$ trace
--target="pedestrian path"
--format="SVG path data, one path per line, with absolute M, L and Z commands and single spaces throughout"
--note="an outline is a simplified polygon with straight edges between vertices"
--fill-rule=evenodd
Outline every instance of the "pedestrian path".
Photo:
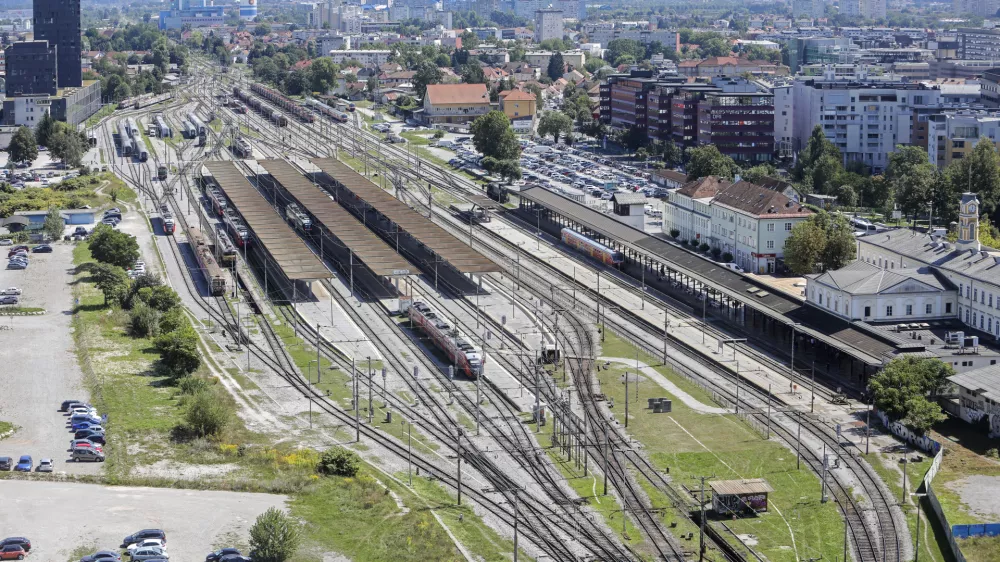
M 638 362 L 639 368 L 641 373 L 694 411 L 699 413 L 708 414 L 725 414 L 730 412 L 724 408 L 706 405 L 681 389 L 675 384 L 654 368 L 644 363 Z M 637 363 L 634 359 L 607 357 L 602 357 L 597 358 L 601 361 L 612 362 L 634 367 Z

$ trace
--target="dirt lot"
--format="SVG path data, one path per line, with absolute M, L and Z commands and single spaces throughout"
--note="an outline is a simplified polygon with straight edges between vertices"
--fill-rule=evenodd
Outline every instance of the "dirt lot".
M 203 560 L 206 553 L 223 545 L 246 543 L 249 527 L 260 513 L 273 506 L 283 507 L 286 497 L 277 495 L 150 488 L 110 487 L 86 484 L 45 482 L 0 481 L 0 497 L 4 498 L 5 509 L 0 510 L 0 526 L 5 536 L 25 536 L 32 540 L 31 559 L 51 562 L 67 560 L 76 548 L 117 549 L 125 536 L 144 528 L 161 528 L 167 533 L 167 549 L 172 560 L 185 561 Z M 76 508 L 84 508 L 85 516 Z
M 32 455 L 36 464 L 40 458 L 52 458 L 55 462 L 57 471 L 92 473 L 99 471 L 99 465 L 87 463 L 67 463 L 68 447 L 72 436 L 66 426 L 67 419 L 58 409 L 62 401 L 68 399 L 87 399 L 82 384 L 82 375 L 76 359 L 71 332 L 71 308 L 73 304 L 71 293 L 72 245 L 60 242 L 54 245 L 54 252 L 49 254 L 32 254 L 29 269 L 21 270 L 0 269 L 0 288 L 17 287 L 23 290 L 20 307 L 42 307 L 48 312 L 40 316 L 0 316 L 0 323 L 12 326 L 11 330 L 0 330 L 0 349 L 5 349 L 0 387 L 0 420 L 11 422 L 21 427 L 14 435 L 0 442 L 0 456 Z

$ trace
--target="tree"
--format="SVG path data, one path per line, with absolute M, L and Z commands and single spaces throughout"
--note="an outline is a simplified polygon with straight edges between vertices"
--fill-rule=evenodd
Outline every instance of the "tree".
M 317 466 L 317 470 L 320 474 L 338 476 L 353 477 L 357 475 L 361 467 L 361 461 L 357 454 L 350 450 L 338 446 L 334 446 L 323 453 Z
M 57 240 L 61 238 L 64 230 L 64 221 L 57 207 L 50 207 L 45 219 L 43 227 L 43 230 L 50 239 Z
M 314 60 L 308 69 L 312 91 L 325 93 L 334 88 L 337 83 L 337 79 L 341 68 L 329 57 L 321 57 Z
M 803 180 L 812 176 L 812 169 L 819 160 L 825 155 L 831 156 L 839 163 L 841 160 L 841 155 L 839 149 L 830 141 L 826 137 L 821 127 L 817 125 L 812 132 L 806 146 L 801 152 L 792 173 L 794 179 Z
M 619 59 L 624 56 L 630 57 L 632 61 L 640 60 L 644 58 L 646 49 L 639 41 L 631 39 L 616 39 L 609 42 L 605 54 L 605 59 L 610 62 L 615 66 L 622 64 Z
M 201 437 L 218 436 L 232 423 L 235 413 L 231 403 L 219 396 L 214 391 L 205 389 L 196 392 L 188 404 L 185 413 L 185 421 L 189 429 Z
M 200 365 L 200 358 L 197 347 L 198 338 L 193 328 L 186 326 L 157 337 L 154 343 L 154 347 L 161 356 L 161 365 L 168 374 L 174 377 L 180 377 L 194 372 Z
M 495 110 L 477 118 L 472 124 L 471 129 L 474 147 L 485 156 L 490 156 L 498 160 L 517 160 L 520 156 L 520 144 L 510 126 L 509 120 L 503 112 Z
M 293 556 L 298 547 L 300 540 L 300 528 L 296 521 L 281 510 L 271 507 L 257 518 L 250 530 L 250 557 L 256 562 L 284 562 Z
M 724 39 L 720 37 L 714 37 L 702 42 L 699 46 L 699 52 L 705 57 L 718 57 L 729 56 L 731 53 L 731 48 L 728 42 Z
M 473 62 L 462 65 L 460 74 L 463 82 L 470 84 L 486 84 L 486 79 L 482 66 L 477 63 Z
M 10 157 L 10 161 L 17 163 L 34 161 L 38 156 L 37 144 L 32 130 L 28 127 L 22 126 L 17 129 L 10 142 L 8 150 Z
M 106 306 L 110 303 L 121 303 L 124 299 L 128 291 L 129 278 L 125 270 L 118 266 L 106 263 L 95 263 L 90 266 L 90 273 L 97 289 L 101 291 L 104 296 L 104 305 Z
M 462 45 L 463 49 L 475 49 L 479 45 L 480 41 L 479 37 L 475 33 L 468 30 L 463 32 L 460 36 L 462 41 Z
M 89 247 L 93 256 L 97 261 L 116 265 L 124 269 L 130 267 L 139 257 L 139 248 L 136 239 L 132 236 L 126 233 L 114 230 L 110 226 L 101 224 L 95 227 L 91 235 Z
M 760 184 L 765 178 L 775 176 L 777 175 L 777 170 L 773 165 L 767 163 L 759 164 L 741 172 L 741 178 L 748 182 L 755 184 Z
M 869 382 L 869 389 L 875 406 L 892 419 L 900 421 L 921 435 L 935 423 L 944 419 L 939 404 L 927 399 L 939 393 L 947 383 L 947 378 L 955 374 L 952 366 L 937 359 L 906 357 L 901 357 L 892 360 L 875 376 Z
M 705 145 L 687 149 L 688 164 L 687 168 L 688 174 L 687 180 L 693 180 L 709 176 L 717 176 L 727 179 L 732 180 L 739 171 L 738 165 L 728 156 L 721 154 L 715 145 Z
M 49 147 L 50 136 L 54 132 L 57 121 L 52 117 L 50 112 L 45 112 L 42 117 L 34 132 L 37 144 L 41 146 Z
M 992 140 L 985 136 L 981 136 L 976 145 L 968 156 L 951 164 L 946 172 L 951 184 L 951 194 L 957 194 L 974 190 L 981 202 L 983 214 L 993 216 L 995 221 L 998 217 L 996 212 L 1000 198 L 1000 161 Z M 948 202 L 949 207 L 954 207 L 954 198 Z M 935 207 L 940 208 L 937 203 Z
M 821 264 L 822 270 L 839 269 L 855 258 L 856 242 L 852 229 L 845 216 L 838 214 L 830 214 L 822 211 L 812 215 L 807 219 L 795 225 L 784 246 L 785 262 L 794 273 L 801 275 L 813 272 L 817 264 Z
M 663 161 L 669 166 L 678 166 L 683 160 L 683 153 L 679 147 L 671 140 L 667 140 L 663 146 Z
M 253 31 L 253 34 L 258 37 L 262 37 L 267 35 L 271 33 L 271 26 L 265 22 L 261 22 L 256 25 Z
M 144 287 L 138 291 L 136 296 L 139 300 L 152 308 L 161 312 L 166 312 L 175 307 L 179 306 L 181 302 L 180 298 L 176 291 L 170 287 L 165 285 L 159 285 L 154 287 Z
M 48 146 L 52 155 L 60 159 L 70 167 L 77 167 L 81 165 L 83 156 L 89 147 L 88 142 L 84 134 L 73 129 L 64 123 L 57 123 L 55 129 L 49 137 L 49 142 Z
M 886 168 L 885 177 L 901 206 L 902 211 L 907 214 L 914 214 L 926 211 L 928 202 L 932 199 L 932 190 L 936 183 L 936 166 L 929 161 L 927 151 L 919 146 L 896 146 L 896 151 L 889 154 L 889 161 Z
M 415 92 L 421 97 L 425 96 L 428 85 L 440 83 L 443 78 L 443 74 L 439 67 L 432 62 L 424 61 L 419 64 L 415 69 L 415 74 L 412 80 Z
M 543 114 L 539 122 L 537 133 L 543 137 L 551 135 L 556 143 L 558 142 L 561 135 L 568 135 L 572 133 L 573 121 L 568 115 L 559 111 L 548 111 Z
M 806 220 L 795 225 L 792 230 L 784 245 L 784 255 L 785 263 L 794 274 L 801 275 L 812 273 L 816 264 L 820 261 L 825 246 L 824 233 L 822 229 L 812 221 Z
M 547 75 L 553 80 L 557 80 L 562 77 L 565 72 L 565 63 L 564 58 L 561 52 L 557 51 L 549 58 L 547 69 Z

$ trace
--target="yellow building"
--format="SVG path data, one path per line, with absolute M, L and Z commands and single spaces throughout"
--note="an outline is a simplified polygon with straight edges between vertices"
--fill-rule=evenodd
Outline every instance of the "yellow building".
M 514 131 L 520 133 L 526 133 L 532 130 L 537 108 L 537 101 L 534 93 L 518 90 L 509 90 L 499 93 L 499 100 L 501 109 L 511 121 Z

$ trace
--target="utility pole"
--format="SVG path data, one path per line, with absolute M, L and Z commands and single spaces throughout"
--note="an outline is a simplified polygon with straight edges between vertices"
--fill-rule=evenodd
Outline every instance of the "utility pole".
M 536 349 L 535 358 L 535 362 L 533 366 L 535 373 L 535 387 L 534 391 L 536 396 L 535 405 L 536 429 L 536 433 L 540 433 L 540 429 L 542 414 L 540 408 L 540 386 L 538 362 L 538 353 Z
M 705 345 L 706 320 L 707 294 L 707 290 L 703 285 L 703 308 L 702 325 L 701 323 L 702 331 L 702 344 Z
M 828 457 L 826 448 L 826 444 L 824 444 L 823 455 L 822 460 L 821 493 L 821 503 L 826 503 L 827 499 L 826 488 L 827 479 L 828 461 Z
M 602 495 L 606 496 L 608 491 L 608 474 L 610 469 L 608 453 L 609 445 L 609 428 L 606 422 L 605 424 L 604 431 L 604 442 L 603 455 L 604 459 L 603 482 L 603 491 Z
M 768 387 L 767 406 L 767 417 L 766 415 L 767 423 L 767 438 L 769 441 L 770 435 L 771 417 L 770 412 L 771 414 L 771 386 L 769 383 Z
M 353 394 L 356 434 L 356 442 L 360 442 L 359 400 L 358 391 L 358 380 L 356 372 L 356 361 L 352 356 L 352 368 Z
M 513 526 L 514 536 L 514 551 L 513 558 L 514 562 L 518 562 L 518 519 L 519 515 L 518 494 L 517 488 L 514 491 L 514 522 Z M 918 529 L 919 527 L 919 519 L 918 521 Z
M 462 494 L 462 488 L 461 465 L 462 458 L 461 449 L 461 440 L 462 432 L 461 428 L 457 428 L 457 445 L 456 449 L 457 459 L 457 497 L 458 505 L 461 506 Z
M 603 326 L 601 320 L 601 305 L 600 282 L 600 275 L 601 273 L 598 269 L 597 274 L 597 296 L 596 294 L 597 302 L 597 319 L 599 328 L 601 332 L 601 342 L 603 343 L 605 340 L 605 335 L 606 327 Z
M 812 362 L 811 385 L 811 412 L 814 412 L 815 402 L 815 383 L 816 385 L 815 376 L 815 358 Z
M 699 552 L 699 561 L 703 561 L 706 549 L 705 548 L 705 522 L 706 518 L 705 501 L 705 482 L 706 476 L 700 477 L 701 483 L 700 515 L 700 529 Z
M 628 428 L 629 410 L 629 398 L 628 385 L 629 375 L 627 371 L 625 373 L 625 394 L 624 398 L 625 404 L 625 420 L 624 422 L 626 430 Z
M 317 324 L 316 331 L 317 331 L 316 342 L 316 347 L 317 357 L 316 361 L 317 365 L 317 384 L 321 383 L 321 364 L 320 349 L 321 351 L 320 342 L 320 326 L 321 325 Z
M 866 418 L 866 455 L 869 454 L 869 449 L 871 432 L 870 427 L 870 419 L 872 402 L 873 398 L 870 398 L 867 409 Z
M 668 352 L 667 347 L 668 330 L 669 322 L 669 315 L 666 306 L 664 308 L 664 322 L 663 327 L 664 334 L 663 341 L 663 362 L 665 366 L 667 362 L 667 356 Z
M 368 423 L 371 424 L 373 420 L 373 409 L 372 382 L 371 359 L 369 355 L 367 358 L 367 376 L 369 385 L 368 402 Z
M 798 428 L 797 433 L 796 452 L 796 456 L 797 470 L 800 469 L 800 464 L 801 456 L 800 452 L 801 438 L 801 412 L 798 412 Z
M 408 474 L 408 478 L 409 484 L 412 488 L 412 463 L 411 459 L 412 453 L 412 422 L 407 425 L 407 435 L 408 439 L 407 452 Z

